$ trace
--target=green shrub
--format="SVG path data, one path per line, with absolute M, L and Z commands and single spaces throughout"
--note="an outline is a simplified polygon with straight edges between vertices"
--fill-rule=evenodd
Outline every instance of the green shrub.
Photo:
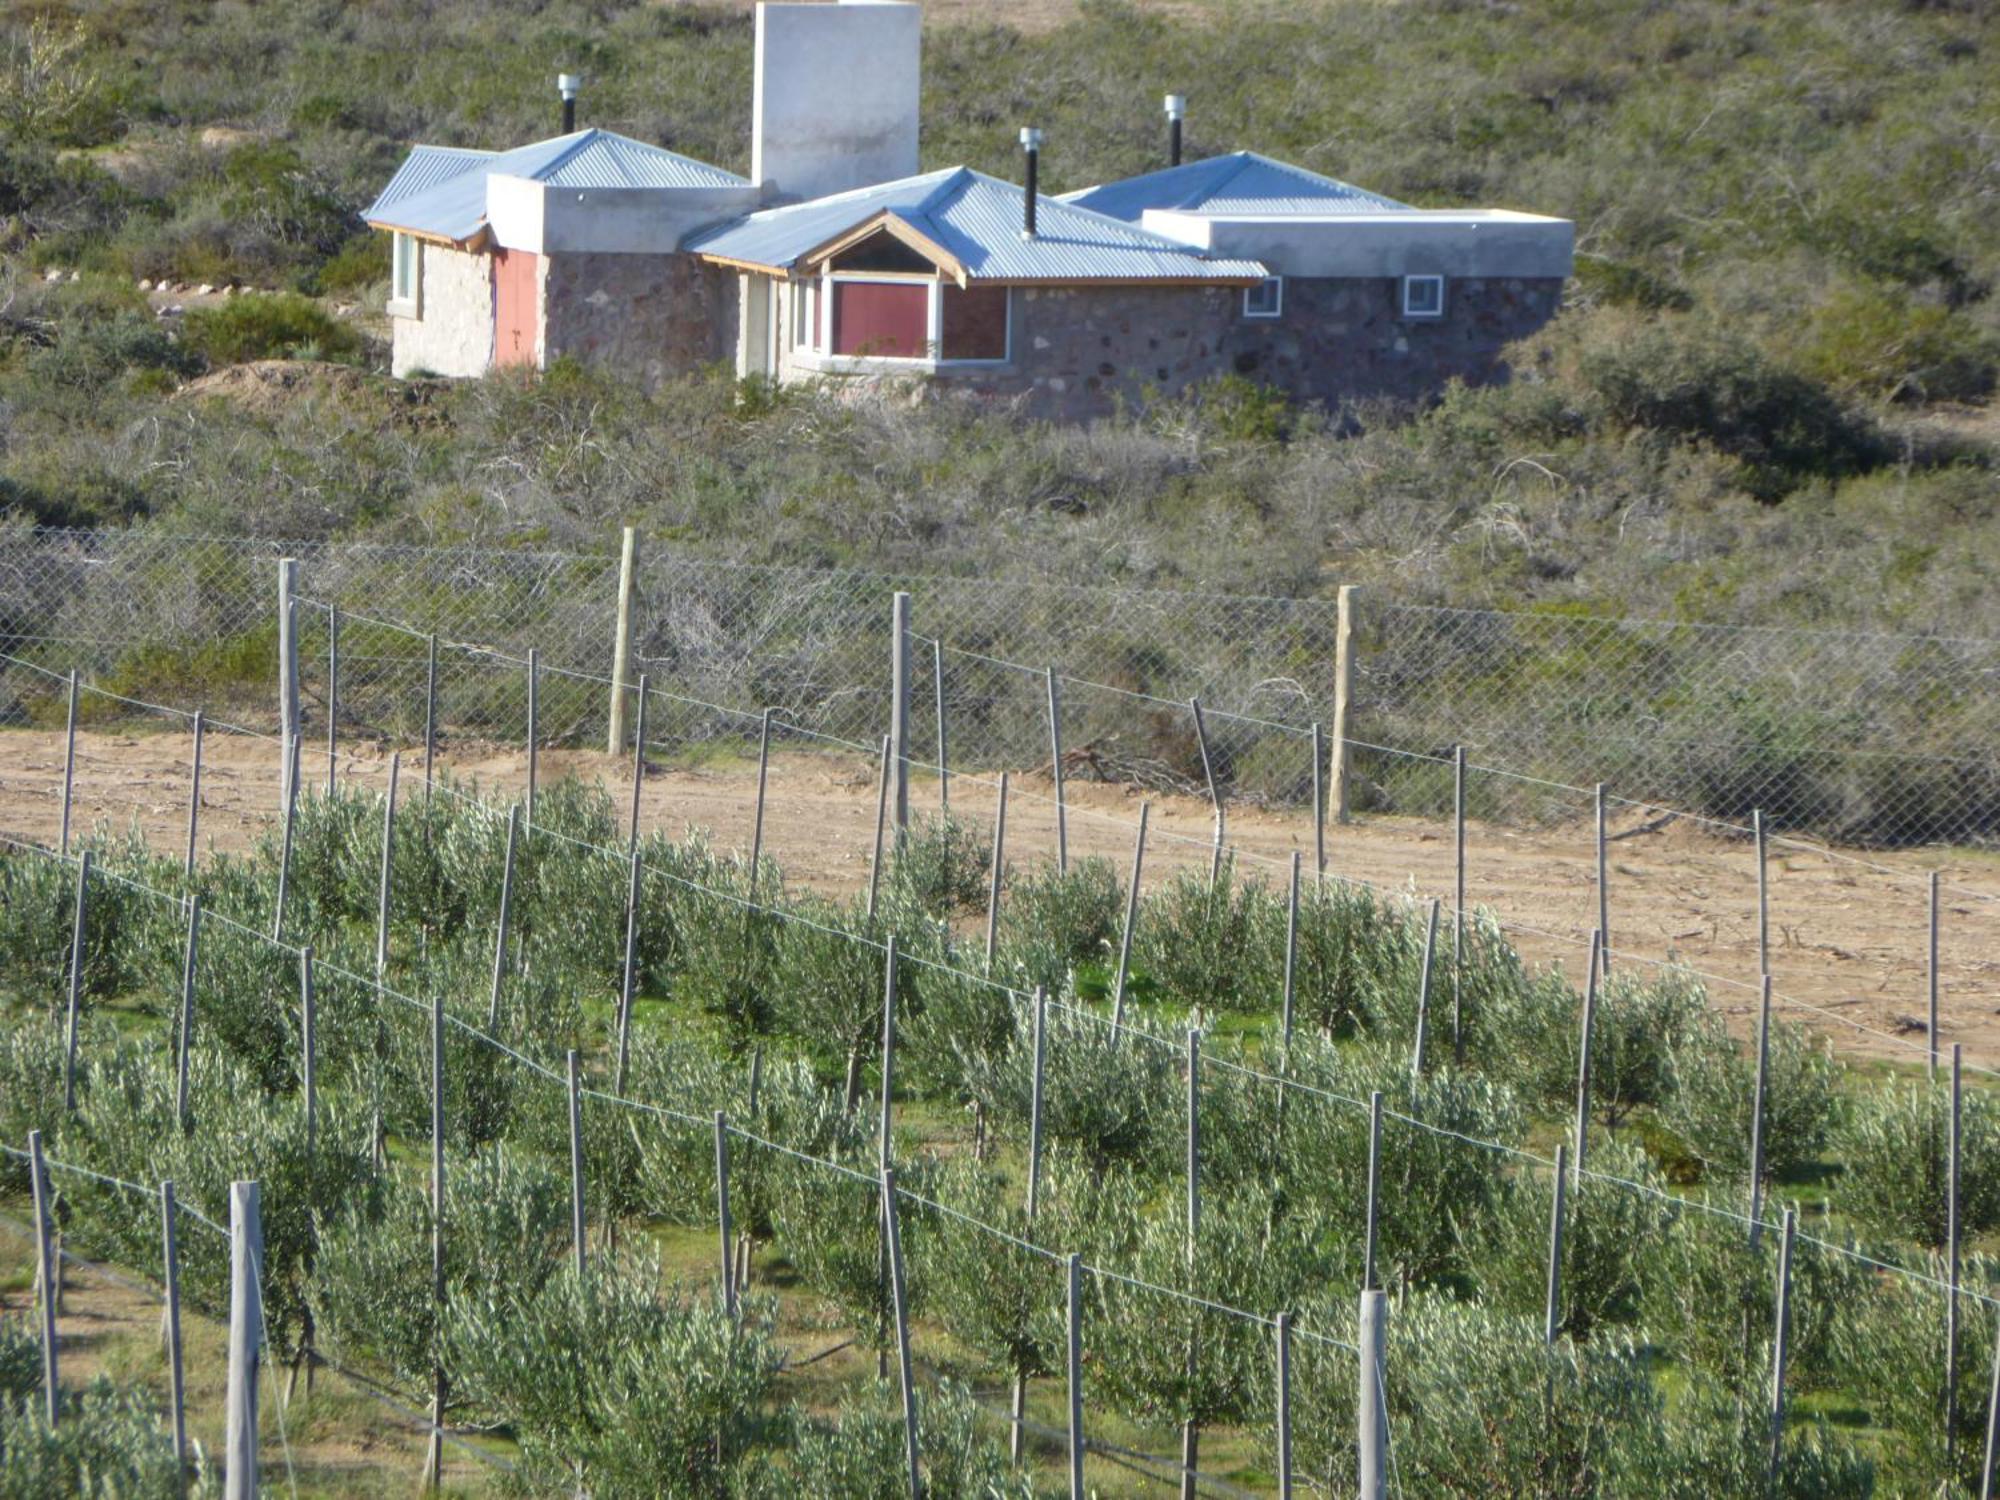
M 1005 970 L 1019 988 L 1046 987 L 1053 996 L 1069 988 L 1073 972 L 1088 964 L 1101 972 L 1108 968 L 1122 924 L 1125 900 L 1121 882 L 1108 860 L 1091 857 L 1074 861 L 1066 875 L 1044 866 L 1019 881 L 1008 880 L 1003 890 L 1000 924 Z
M 1844 1167 L 1838 1185 L 1838 1205 L 1865 1230 L 1889 1240 L 1904 1240 L 1939 1249 L 1947 1242 L 1950 1091 L 1947 1085 L 1890 1083 L 1855 1100 L 1837 1137 L 1836 1152 Z M 1960 1211 L 1962 1232 L 1969 1241 L 2000 1225 L 2000 1113 L 1987 1089 L 1975 1088 L 1964 1092 L 1961 1115 Z
M 991 841 L 976 824 L 956 816 L 931 814 L 915 819 L 910 829 L 896 840 L 891 879 L 915 906 L 939 919 L 984 909 L 988 895 L 991 861 Z
M 233 364 L 257 360 L 308 357 L 341 361 L 358 356 L 361 346 L 359 334 L 349 325 L 334 318 L 310 299 L 291 293 L 268 294 L 246 293 L 215 306 L 191 309 L 183 319 L 183 340 L 190 349 L 215 364 Z
M 1813 316 L 1802 354 L 1803 369 L 1828 385 L 1878 399 L 1908 402 L 1975 400 L 1991 393 L 2000 369 L 2000 342 L 1961 312 L 1937 303 L 1919 300 L 1906 291 L 1875 286 L 1850 286 L 1837 291 Z
M 1729 1035 L 1720 1018 L 1710 1013 L 1698 1019 L 1671 1055 L 1668 1102 L 1660 1117 L 1709 1175 L 1735 1181 L 1748 1176 L 1756 1060 Z M 1795 1023 L 1773 1021 L 1770 1033 L 1763 1146 L 1766 1177 L 1779 1180 L 1821 1159 L 1839 1119 L 1843 1099 L 1837 1085 L 1841 1070 L 1824 1038 Z
M 171 1436 L 158 1415 L 156 1395 L 142 1386 L 116 1384 L 100 1375 L 79 1391 L 65 1392 L 57 1426 L 48 1426 L 39 1395 L 0 1403 L 0 1500 L 43 1500 L 60 1494 L 86 1500 L 174 1500 L 183 1495 L 215 1495 L 220 1490 L 195 1444 L 195 1471 L 184 1487 Z
M 1206 871 L 1178 870 L 1144 899 L 1134 940 L 1134 962 L 1158 985 L 1163 998 L 1210 1015 L 1217 1011 L 1275 1008 L 1281 991 L 1284 910 L 1262 885 L 1237 882 L 1233 860 L 1226 858 L 1212 881 Z

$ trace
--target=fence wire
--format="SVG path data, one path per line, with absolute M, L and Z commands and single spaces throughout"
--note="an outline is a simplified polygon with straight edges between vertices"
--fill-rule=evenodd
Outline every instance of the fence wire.
M 2000 833 L 2000 767 L 1986 751 L 2000 728 L 2000 641 L 1609 619 L 1566 611 L 1491 612 L 1419 606 L 1363 591 L 1355 607 L 1352 800 L 1355 811 L 1440 816 L 1451 808 L 1450 748 L 1513 774 L 1481 783 L 1473 816 L 1514 824 L 1573 821 L 1579 810 L 1567 787 L 1606 782 L 1616 794 L 1741 823 L 1760 807 L 1773 825 L 1854 843 L 1987 842 Z M 663 730 L 688 757 L 738 752 L 755 731 L 741 715 L 770 706 L 796 728 L 872 745 L 889 728 L 891 596 L 912 594 L 912 752 L 931 759 L 941 703 L 953 767 L 1046 766 L 1048 669 L 1054 668 L 1068 775 L 1205 795 L 1207 780 L 1187 701 L 1198 696 L 1209 713 L 1210 767 L 1230 803 L 1300 805 L 1311 797 L 1310 724 L 1331 724 L 1338 613 L 1335 602 L 725 563 L 651 549 L 637 571 L 631 671 L 717 711 L 679 701 Z M 337 739 L 407 743 L 422 730 L 432 631 L 439 643 L 437 726 L 443 740 L 525 744 L 529 649 L 539 652 L 538 741 L 549 748 L 605 744 L 605 695 L 564 671 L 609 674 L 617 605 L 617 557 L 517 550 L 429 548 L 24 529 L 0 530 L 0 650 L 49 666 L 79 664 L 109 690 L 199 704 L 267 733 L 276 728 L 277 560 L 291 556 L 299 573 L 302 732 L 310 747 L 326 740 L 335 610 L 339 611 Z M 59 727 L 65 711 L 60 683 L 0 666 L 0 725 Z M 89 722 L 118 725 L 130 715 L 100 701 Z

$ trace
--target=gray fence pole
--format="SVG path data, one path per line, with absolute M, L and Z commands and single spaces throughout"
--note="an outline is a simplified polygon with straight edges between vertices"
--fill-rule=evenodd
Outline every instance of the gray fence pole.
M 1789 1349 L 1791 1276 L 1796 1226 L 1796 1210 L 1787 1206 L 1784 1218 L 1779 1258 L 1769 1410 L 1769 1444 L 1766 1485 L 1775 1485 L 1781 1462 L 1783 1435 L 1786 1414 L 1785 1385 Z
M 64 1091 L 66 1112 L 75 1110 L 75 1071 L 86 956 L 89 882 L 93 863 L 92 851 L 85 849 L 79 860 L 75 890 L 64 1038 Z
M 995 955 L 1002 883 L 1005 866 L 1006 815 L 1009 786 L 1009 771 L 1003 770 L 1000 776 L 997 798 L 989 886 L 985 941 L 985 972 L 990 975 Z
M 949 779 L 947 725 L 947 712 L 944 687 L 944 649 L 941 639 L 933 640 L 933 682 L 936 713 L 936 741 L 939 787 L 940 814 L 949 814 Z
M 189 1126 L 189 1073 L 195 1021 L 195 993 L 202 906 L 201 899 L 197 896 L 190 899 L 187 911 L 188 925 L 183 967 L 176 1064 L 176 1119 L 184 1131 Z
M 760 1044 L 753 1049 L 746 1094 L 746 1115 L 754 1125 L 759 1118 L 758 1114 L 764 1055 L 764 1047 Z
M 185 1410 L 184 1352 L 182 1341 L 177 1240 L 177 1213 L 174 1184 L 170 1178 L 160 1183 L 163 1247 L 163 1295 L 170 1395 L 170 1418 L 178 1487 L 184 1495 L 188 1452 Z
M 754 900 L 757 891 L 764 833 L 772 712 L 769 707 L 761 712 L 758 751 L 757 787 L 748 877 L 749 895 Z
M 59 1383 L 56 1317 L 58 1268 L 52 1253 L 52 1190 L 43 1155 L 41 1131 L 30 1130 L 28 1140 L 34 1215 L 36 1267 L 35 1273 L 39 1298 L 39 1330 L 43 1357 L 44 1411 L 49 1427 L 57 1426 L 59 1415 Z
M 1121 1026 L 1125 1003 L 1132 940 L 1139 910 L 1145 845 L 1150 809 L 1149 802 L 1141 801 L 1135 834 L 1133 858 L 1115 975 L 1113 1000 L 1112 1033 L 1115 1038 Z
M 309 945 L 300 949 L 301 1067 L 301 1091 L 307 1151 L 309 1159 L 316 1147 L 316 1079 L 317 1069 L 316 1004 L 313 981 L 313 948 Z
M 502 988 L 506 972 L 512 895 L 520 821 L 520 808 L 517 804 L 509 808 L 494 952 L 491 976 L 487 1030 L 497 1036 L 500 1022 Z
M 645 757 L 649 691 L 647 673 L 640 672 L 636 692 L 636 711 L 631 798 L 630 845 L 636 849 L 640 835 L 641 811 L 641 795 L 645 770 Z
M 1597 1006 L 1603 957 L 1603 933 L 1593 932 L 1590 963 L 1580 1019 L 1579 1058 L 1574 1133 L 1574 1163 L 1576 1179 L 1579 1187 L 1586 1169 L 1592 1086 L 1591 1071 L 1595 1013 Z
M 1051 765 L 1056 817 L 1056 845 L 1058 872 L 1066 875 L 1068 867 L 1068 855 L 1059 692 L 1055 670 L 1052 665 L 1046 669 L 1046 694 L 1052 758 Z
M 1066 1365 L 1068 1408 L 1068 1436 L 1067 1453 L 1070 1500 L 1085 1500 L 1084 1472 L 1085 1433 L 1083 1420 L 1081 1330 L 1082 1297 L 1080 1256 L 1072 1252 L 1066 1262 L 1066 1302 L 1067 1320 Z M 1996 1376 L 1996 1385 L 2000 1387 L 2000 1376 Z
M 571 1223 L 575 1268 L 580 1279 L 587 1269 L 586 1215 L 581 1107 L 580 1065 L 577 1050 L 569 1049 L 566 1054 L 566 1071 L 571 1189 Z
M 339 656 L 339 609 L 329 606 L 327 714 L 327 791 L 329 798 L 336 793 L 338 780 Z
M 910 1347 L 907 1304 L 894 1169 L 886 1165 L 881 1169 L 882 1217 L 887 1247 L 887 1260 L 896 1329 L 900 1387 L 905 1429 L 905 1445 L 911 1500 L 922 1500 L 918 1414 Z
M 1332 808 L 1335 819 L 1343 825 L 1350 821 L 1351 755 L 1349 741 L 1349 723 L 1352 699 L 1353 655 L 1353 585 L 1340 585 L 1337 595 L 1336 641 L 1332 735 Z
M 1325 751 L 1321 725 L 1316 721 L 1311 725 L 1312 785 L 1312 804 L 1316 869 L 1316 879 L 1323 884 L 1326 871 L 1325 826 L 1326 820 L 1326 803 L 1323 776 Z
M 1961 1190 L 1962 1105 L 1962 1045 L 1954 1042 L 1951 1055 L 1947 1198 L 1948 1284 L 1945 1363 L 1946 1449 L 1948 1459 L 1955 1457 L 1958 1408 L 1957 1360 L 1961 1336 L 1960 1313 L 1962 1217 Z
M 1029 1148 L 1025 1206 L 1027 1216 L 1031 1221 L 1037 1216 L 1043 1137 L 1044 1088 L 1048 999 L 1045 987 L 1037 986 L 1034 996 L 1033 1047 L 1033 1068 L 1031 1084 Z
M 1278 1490 L 1280 1500 L 1293 1500 L 1292 1473 L 1291 1366 L 1291 1330 L 1289 1313 L 1279 1312 L 1275 1319 L 1276 1365 L 1276 1447 Z
M 629 1062 L 630 1036 L 637 977 L 637 932 L 641 895 L 641 861 L 636 843 L 629 853 L 629 877 L 620 1000 L 617 1017 L 618 1046 L 614 1079 L 614 1092 L 624 1095 Z
M 1749 1245 L 1754 1251 L 1761 1242 L 1763 1202 L 1764 1134 L 1771 1011 L 1771 978 L 1767 972 L 1761 977 L 1759 1011 L 1756 1038 L 1756 1052 L 1750 1158 L 1750 1208 Z
M 1382 1130 L 1382 1094 L 1378 1089 L 1370 1093 L 1365 1224 L 1363 1289 L 1377 1287 L 1377 1255 L 1379 1211 L 1380 1153 Z
M 64 769 L 61 796 L 59 852 L 66 855 L 69 849 L 75 776 L 75 752 L 78 712 L 78 677 L 74 668 L 68 672 L 68 702 L 66 724 Z
M 735 1267 L 733 1261 L 734 1245 L 729 1190 L 729 1169 L 728 1128 L 725 1112 L 718 1110 L 713 1115 L 720 1253 L 719 1266 L 723 1292 L 722 1299 L 725 1313 L 734 1322 L 738 1311 Z
M 258 1492 L 258 1416 L 259 1370 L 263 1340 L 261 1282 L 263 1251 L 258 1183 L 238 1180 L 230 1188 L 231 1275 L 228 1341 L 225 1494 L 228 1500 L 253 1500 Z
M 892 743 L 894 824 L 899 834 L 908 827 L 909 811 L 908 789 L 910 754 L 909 722 L 911 695 L 910 666 L 910 594 L 898 590 L 892 598 L 891 682 L 891 715 L 890 736 Z
M 1987 1420 L 1980 1481 L 1980 1500 L 1995 1500 L 1994 1484 L 1996 1457 L 2000 1457 L 2000 1332 L 1997 1332 L 1992 1370 L 1990 1381 Z
M 1224 807 L 1213 767 L 1213 763 L 1205 728 L 1205 718 L 1198 698 L 1190 698 L 1190 708 L 1205 780 L 1213 808 L 1213 828 L 1210 876 L 1211 885 L 1219 877 L 1225 840 L 1225 820 Z
M 1928 1066 L 1930 1077 L 1935 1080 L 1939 1058 L 1939 883 L 1938 872 L 1931 871 L 1928 880 L 1927 1004 L 1927 1036 Z
M 1359 1362 L 1358 1421 L 1358 1494 L 1361 1500 L 1387 1500 L 1388 1461 L 1388 1420 L 1385 1399 L 1387 1293 L 1376 1288 L 1364 1288 L 1360 1294 L 1358 1326 Z
M 382 850 L 378 895 L 378 917 L 375 961 L 378 981 L 385 973 L 389 954 L 389 926 L 391 899 L 395 812 L 400 770 L 400 752 L 391 752 L 389 781 L 384 810 Z
M 1561 1275 L 1568 1166 L 1567 1145 L 1558 1143 L 1554 1168 L 1553 1199 L 1550 1226 L 1550 1245 L 1545 1297 L 1545 1343 L 1552 1347 L 1556 1342 L 1561 1321 Z
M 300 731 L 297 608 L 297 560 L 284 557 L 278 564 L 279 692 L 281 750 Z
M 893 1095 L 898 965 L 898 940 L 893 933 L 888 937 L 885 954 L 885 972 L 881 1040 L 881 1079 L 878 1146 L 880 1168 L 885 1171 L 892 1165 L 891 1131 L 893 1119 Z
M 1190 1028 L 1187 1034 L 1186 1256 L 1190 1290 L 1193 1294 L 1200 1218 L 1200 1143 L 1199 1120 L 1200 1077 L 1200 1031 Z M 1183 1500 L 1195 1500 L 1200 1438 L 1200 1425 L 1191 1418 L 1182 1424 L 1181 1489 Z M 1191 1388 L 1197 1375 L 1199 1355 L 1199 1310 L 1191 1308 L 1186 1371 Z
M 184 871 L 190 878 L 194 873 L 196 857 L 201 790 L 202 757 L 205 723 L 204 713 L 198 709 L 193 716 L 192 732 L 193 736 L 190 789 Z
M 1452 1022 L 1454 1066 L 1463 1067 L 1464 1043 L 1462 1026 L 1463 952 L 1466 887 L 1466 759 L 1464 745 L 1456 745 L 1453 751 L 1454 778 L 1454 908 L 1453 947 L 1453 1005 Z
M 433 986 L 431 1010 L 431 1187 L 432 1295 L 435 1327 L 441 1344 L 446 1302 L 445 1236 L 445 1013 L 442 986 Z M 443 1430 L 448 1385 L 440 1347 L 436 1347 L 432 1359 L 432 1399 L 426 1465 L 429 1487 L 434 1491 L 442 1486 Z
M 1757 933 L 1760 974 L 1770 974 L 1768 874 L 1768 841 L 1763 812 L 1759 809 L 1753 809 L 1752 818 L 1757 898 Z
M 1281 1016 L 1281 1039 L 1284 1055 L 1288 1058 L 1294 1027 L 1297 954 L 1298 919 L 1302 859 L 1301 852 L 1293 850 L 1290 862 Z M 1283 1098 L 1282 1087 L 1279 1097 Z
M 434 785 L 434 764 L 436 740 L 437 670 L 437 638 L 434 632 L 427 637 L 424 768 L 425 790 L 428 797 Z
M 636 528 L 623 527 L 608 719 L 607 754 L 616 757 L 624 749 L 627 720 L 625 699 L 632 633 L 632 616 L 637 548 Z
M 1429 999 L 1441 902 L 1434 897 L 1430 902 L 1420 969 L 1420 977 L 1412 1055 L 1412 1076 L 1420 1079 L 1424 1067 L 1429 1025 Z
M 1608 852 L 1606 796 L 1604 785 L 1600 781 L 1594 788 L 1595 842 L 1595 875 L 1598 912 L 1598 930 L 1602 936 L 1600 961 L 1607 975 L 1610 965 L 1611 933 L 1609 922 Z
M 290 865 L 292 860 L 301 759 L 300 741 L 295 735 L 290 743 L 286 759 L 284 804 L 282 820 L 281 846 L 273 914 L 272 936 L 273 942 L 281 942 L 288 895 Z
M 538 683 L 539 671 L 538 650 L 532 647 L 528 650 L 526 725 L 527 781 L 525 803 L 525 819 L 527 828 L 532 832 L 538 780 L 539 725 L 538 720 Z
M 866 914 L 871 931 L 877 909 L 887 821 L 893 757 L 893 739 L 886 734 L 882 739 L 878 779 L 878 795 L 867 899 Z

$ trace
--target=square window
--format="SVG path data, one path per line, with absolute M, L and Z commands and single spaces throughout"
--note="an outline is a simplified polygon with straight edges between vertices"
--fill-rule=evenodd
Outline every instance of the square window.
M 1243 317 L 1250 319 L 1275 319 L 1281 316 L 1283 297 L 1283 278 L 1272 276 L 1255 286 L 1246 288 L 1244 292 Z
M 1441 318 L 1444 311 L 1444 277 L 1440 275 L 1410 275 L 1402 278 L 1402 315 L 1406 318 Z
M 963 289 L 949 284 L 941 285 L 941 359 L 948 361 L 1000 362 L 1008 358 L 1010 291 L 1004 287 L 974 287 Z

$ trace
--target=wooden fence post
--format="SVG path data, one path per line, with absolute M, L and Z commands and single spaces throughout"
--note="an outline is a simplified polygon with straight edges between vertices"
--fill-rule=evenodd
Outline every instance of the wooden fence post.
M 231 1273 L 228 1343 L 225 1485 L 226 1500 L 253 1500 L 258 1492 L 257 1445 L 259 1378 L 263 1337 L 261 1282 L 263 1251 L 258 1183 L 238 1180 L 230 1185 Z
M 1332 810 L 1337 823 L 1345 824 L 1350 821 L 1351 754 L 1349 740 L 1349 724 L 1352 696 L 1353 658 L 1353 601 L 1355 585 L 1341 585 L 1337 591 L 1334 699 L 1332 727 Z
M 626 694 L 632 631 L 632 618 L 637 550 L 637 533 L 635 527 L 623 527 L 613 652 L 612 680 L 608 713 L 607 754 L 615 757 L 623 751 L 626 733 Z

